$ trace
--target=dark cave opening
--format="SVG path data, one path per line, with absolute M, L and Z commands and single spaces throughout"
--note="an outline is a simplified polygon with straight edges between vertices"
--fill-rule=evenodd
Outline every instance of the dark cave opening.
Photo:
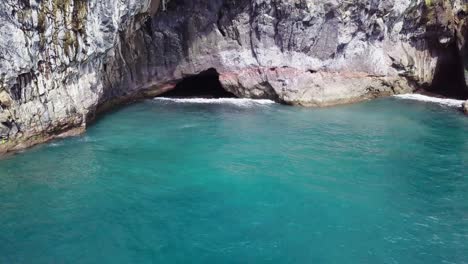
M 222 85 L 219 79 L 219 74 L 216 69 L 211 68 L 198 74 L 186 77 L 181 80 L 175 87 L 175 88 L 159 96 L 163 97 L 193 98 L 235 98 L 236 96 L 232 93 L 225 90 Z
M 462 99 L 468 99 L 468 91 L 464 75 L 464 64 L 463 60 L 462 55 L 458 49 L 456 41 L 453 41 L 446 49 L 444 53 L 440 58 L 436 67 L 434 77 L 431 86 L 429 87 L 429 91 L 445 96 L 453 98 Z

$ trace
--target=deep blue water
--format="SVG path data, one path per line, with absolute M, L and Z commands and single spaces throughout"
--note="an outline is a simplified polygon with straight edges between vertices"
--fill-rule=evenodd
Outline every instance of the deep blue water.
M 129 106 L 105 116 L 92 126 L 85 135 L 50 143 L 0 161 L 0 263 L 425 263 L 468 263 L 468 119 L 454 110 L 431 104 L 393 99 L 383 99 L 361 104 L 321 109 L 310 109 L 264 104 L 196 104 L 150 101 Z

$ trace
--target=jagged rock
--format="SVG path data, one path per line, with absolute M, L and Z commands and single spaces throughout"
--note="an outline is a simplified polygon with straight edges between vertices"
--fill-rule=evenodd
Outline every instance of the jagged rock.
M 203 0 L 180 0 L 169 5 L 167 11 L 154 17 L 127 43 L 110 66 L 112 83 L 103 86 L 111 95 L 126 94 L 131 86 L 134 90 L 179 79 L 186 75 L 200 72 L 212 67 L 217 70 L 226 89 L 242 97 L 269 98 L 288 103 L 304 105 L 328 105 L 353 102 L 382 95 L 411 91 L 416 88 L 430 87 L 435 74 L 445 75 L 435 70 L 444 68 L 441 62 L 452 60 L 453 50 L 440 44 L 439 37 L 445 38 L 453 43 L 458 38 L 449 18 L 457 10 L 434 1 L 434 6 L 427 7 L 423 2 L 407 1 L 296 1 L 263 0 L 213 1 L 209 4 Z M 320 73 L 314 77 L 311 73 Z
M 1 91 L 0 94 L 0 106 L 7 108 L 9 108 L 12 104 L 12 100 L 9 94 L 5 91 Z
M 114 104 L 144 96 L 153 96 L 173 88 L 175 82 L 185 76 L 215 68 L 225 89 L 243 97 L 270 98 L 286 103 L 310 106 L 321 106 L 353 102 L 430 86 L 439 65 L 454 52 L 446 47 L 456 47 L 464 59 L 466 55 L 466 5 L 463 0 L 446 1 L 433 0 L 431 6 L 426 6 L 424 1 L 398 0 L 358 0 L 354 1 L 314 0 L 182 0 L 164 1 L 164 10 L 158 10 L 161 4 L 159 0 L 92 1 L 80 0 L 62 1 L 54 0 L 1 0 L 0 5 L 0 88 L 9 94 L 0 94 L 1 111 L 10 111 L 12 125 L 1 130 L 16 142 L 26 142 L 28 147 L 40 133 L 41 141 L 85 125 L 100 110 Z
M 6 111 L 2 111 L 1 113 L 0 111 L 0 123 L 6 122 L 10 120 L 11 120 L 11 116 L 10 112 Z
M 11 130 L 11 126 L 8 125 L 11 123 L 11 115 L 9 111 L 1 111 L 0 114 L 0 139 L 7 138 L 9 137 L 9 134 Z
M 107 60 L 112 58 L 112 53 L 121 40 L 128 41 L 118 37 L 122 34 L 131 34 L 139 29 L 143 20 L 155 13 L 161 4 L 159 0 L 92 1 L 80 0 L 62 1 L 54 0 L 1 0 L 0 5 L 0 90 L 6 90 L 0 94 L 0 115 L 12 113 L 10 126 L 2 125 L 1 134 L 6 135 L 17 142 L 25 142 L 17 146 L 27 146 L 61 134 L 77 127 L 84 127 L 87 116 L 92 116 L 102 98 L 105 75 L 102 70 Z M 16 146 L 10 144 L 0 146 L 0 153 L 5 151 Z
M 10 128 L 6 126 L 1 123 L 0 124 L 0 140 L 1 140 L 7 137 L 8 134 L 10 130 Z
M 468 115 L 468 99 L 463 105 L 462 107 L 464 112 L 464 113 Z

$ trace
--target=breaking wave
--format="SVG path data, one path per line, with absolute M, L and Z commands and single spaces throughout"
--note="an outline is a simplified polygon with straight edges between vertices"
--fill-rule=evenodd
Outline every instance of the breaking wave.
M 396 98 L 411 100 L 415 100 L 425 102 L 435 103 L 449 107 L 460 108 L 464 102 L 463 100 L 450 99 L 433 97 L 428 96 L 419 94 L 403 94 L 401 95 L 395 95 Z
M 235 98 L 215 98 L 217 99 L 211 98 L 176 98 L 158 97 L 153 99 L 156 101 L 171 102 L 177 103 L 200 104 L 231 104 L 239 106 L 243 106 L 264 105 L 268 105 L 275 104 L 275 102 L 271 100 L 265 99 L 257 99 Z

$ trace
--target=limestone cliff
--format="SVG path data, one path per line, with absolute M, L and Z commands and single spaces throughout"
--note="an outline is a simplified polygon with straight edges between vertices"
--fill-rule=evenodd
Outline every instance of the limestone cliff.
M 357 0 L 349 1 L 327 0 L 173 0 L 169 1 L 149 0 L 94 1 L 84 0 L 3 0 L 0 4 L 0 137 L 3 138 L 0 151 L 18 149 L 59 135 L 80 132 L 99 110 L 111 104 L 146 96 L 154 96 L 173 88 L 176 82 L 187 76 L 212 68 L 217 70 L 224 88 L 240 97 L 270 98 L 284 103 L 309 106 L 323 106 L 345 103 L 414 90 L 423 87 L 448 95 L 467 96 L 464 76 L 468 54 L 465 41 L 467 5 L 465 0 Z M 446 80 L 454 81 L 448 88 L 443 85 Z
M 160 4 L 158 0 L 93 1 L 82 0 L 1 0 L 0 5 L 0 135 L 1 141 L 0 152 L 12 149 L 23 148 L 62 134 L 78 133 L 84 129 L 89 114 L 94 112 L 104 92 L 103 66 L 107 60 L 112 60 L 113 53 L 117 51 L 123 35 L 129 35 L 140 27 L 140 23 L 157 11 Z

